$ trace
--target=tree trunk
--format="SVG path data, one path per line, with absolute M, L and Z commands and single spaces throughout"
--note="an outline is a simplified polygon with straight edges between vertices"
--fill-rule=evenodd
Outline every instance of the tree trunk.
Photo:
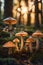
M 35 15 L 36 13 L 35 20 L 35 27 L 37 27 L 37 29 L 40 25 L 39 24 L 38 13 L 38 0 L 35 0 Z
M 1 20 L 1 0 L 0 2 L 0 22 Z
M 4 7 L 4 18 L 12 16 L 12 12 L 13 4 L 13 0 L 5 0 L 4 3 L 5 4 Z

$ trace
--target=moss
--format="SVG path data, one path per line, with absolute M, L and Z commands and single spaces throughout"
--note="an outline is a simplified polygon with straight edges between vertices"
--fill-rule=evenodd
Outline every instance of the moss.
M 36 61 L 43 58 L 43 52 L 39 51 L 38 51 L 32 56 L 31 61 Z
M 1 30 L 0 35 L 2 38 L 9 37 L 10 36 L 9 32 L 4 32 L 2 31 Z

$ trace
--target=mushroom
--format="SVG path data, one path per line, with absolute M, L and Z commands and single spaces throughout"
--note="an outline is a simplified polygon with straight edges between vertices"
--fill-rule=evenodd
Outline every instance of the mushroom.
M 26 42 L 25 46 L 26 48 L 25 47 L 26 51 L 28 51 L 29 45 L 30 44 Z
M 19 51 L 18 44 L 20 41 L 18 38 L 16 38 L 12 41 L 16 43 L 16 47 L 17 51 Z
M 16 24 L 18 22 L 16 21 L 17 20 L 11 17 L 9 17 L 3 20 L 5 24 L 8 24 L 10 28 L 11 27 L 11 25 Z M 10 29 L 11 29 L 11 28 Z
M 28 33 L 23 31 L 20 32 L 15 34 L 15 36 L 20 36 L 21 38 L 21 45 L 20 50 L 24 49 L 23 48 L 24 42 L 23 37 L 28 35 Z
M 15 48 L 16 47 L 14 43 L 10 41 L 6 43 L 2 46 L 9 49 L 8 54 L 11 54 L 12 52 L 12 48 Z
M 34 40 L 31 36 L 27 39 L 26 40 L 26 47 L 27 47 L 26 49 L 27 51 L 29 46 L 30 52 L 34 51 L 32 49 L 32 42 L 34 42 Z
M 5 24 L 8 24 L 9 26 L 9 30 L 12 30 L 12 25 L 17 23 L 16 19 L 12 18 L 13 17 L 9 17 L 3 20 Z M 10 34 L 11 36 L 11 33 Z
M 39 46 L 39 38 L 42 37 L 43 37 L 43 33 L 38 30 L 31 35 L 34 37 L 36 37 L 36 50 L 38 50 Z

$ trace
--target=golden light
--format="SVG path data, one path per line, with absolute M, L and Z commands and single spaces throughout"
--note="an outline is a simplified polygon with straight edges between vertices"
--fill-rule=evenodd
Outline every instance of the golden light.
M 19 4 L 18 0 L 14 0 L 12 1 L 16 4 Z
M 21 23 L 25 25 L 27 24 L 27 22 L 28 18 L 27 20 L 28 14 L 28 9 L 25 5 L 25 7 L 21 7 Z
M 41 10 L 41 3 L 38 3 L 38 9 Z
M 24 25 L 26 25 L 28 20 L 28 15 L 26 14 L 24 14 Z
M 19 8 L 16 10 L 19 12 L 21 12 L 21 9 Z
M 17 12 L 17 20 L 19 20 L 20 14 L 21 13 Z
M 41 0 L 37 0 L 39 1 Z
M 35 13 L 31 13 L 30 17 L 31 15 L 31 19 L 29 20 L 31 20 L 31 24 L 34 25 L 35 21 Z
M 17 20 L 18 22 L 20 18 L 20 14 L 21 10 L 19 7 L 17 10 Z
M 27 7 L 23 7 L 25 6 L 21 7 L 21 14 L 23 14 L 27 13 L 27 9 L 28 11 Z
M 31 23 L 31 25 L 34 25 L 35 24 L 35 16 L 37 12 L 36 12 L 35 0 L 32 1 L 31 0 L 27 0 L 27 2 L 25 0 L 20 0 L 20 3 L 19 0 L 14 0 L 13 15 L 14 17 L 17 18 L 18 21 L 20 21 L 20 23 L 22 23 L 22 24 L 27 25 L 28 20 L 30 20 Z M 40 0 L 38 0 L 38 3 L 37 3 L 38 5 L 38 9 L 41 10 L 41 3 Z M 38 16 L 41 17 L 41 14 L 38 13 Z M 41 18 L 39 19 L 39 22 L 41 24 Z M 30 19 L 28 19 L 28 14 Z M 27 5 L 28 2 L 28 5 Z M 20 20 L 19 19 L 20 19 Z
M 41 24 L 41 14 L 39 13 L 38 15 L 39 19 L 39 23 Z
M 31 10 L 33 5 L 34 5 L 34 2 L 29 1 L 28 4 L 28 10 L 30 11 Z
M 19 6 L 19 1 L 18 0 L 14 0 L 13 3 L 13 11 L 12 9 L 13 17 L 15 17 L 16 19 L 17 15 L 17 9 Z
M 32 8 L 32 12 L 35 12 L 35 5 L 33 5 Z
M 17 13 L 17 12 L 15 8 L 13 8 L 12 13 L 13 13 L 13 17 L 15 17 L 16 19 Z
M 21 1 L 20 5 L 23 6 L 27 5 L 26 4 L 24 0 L 21 0 Z

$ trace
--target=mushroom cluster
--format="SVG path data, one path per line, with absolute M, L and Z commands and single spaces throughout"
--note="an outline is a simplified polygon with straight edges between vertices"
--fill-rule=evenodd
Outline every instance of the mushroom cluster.
M 14 35 L 20 37 L 21 40 L 20 40 L 17 38 L 13 39 L 13 42 L 10 41 L 4 44 L 3 47 L 15 47 L 17 51 L 22 51 L 22 50 L 24 46 L 24 41 L 23 37 L 28 36 L 28 33 L 24 31 L 21 31 L 17 33 Z M 24 49 L 28 50 L 29 47 L 30 52 L 33 52 L 32 46 L 32 42 L 35 42 L 36 40 L 36 50 L 40 49 L 39 48 L 39 38 L 43 37 L 43 33 L 38 30 L 31 35 L 33 36 L 31 36 L 28 38 L 27 38 L 25 42 L 27 42 L 25 44 L 26 48 Z M 8 24 L 9 26 L 10 33 L 10 37 L 12 37 L 13 34 L 11 28 L 12 30 L 12 25 L 17 23 L 17 20 L 11 17 L 9 17 L 3 20 L 5 24 Z M 20 47 L 19 49 L 19 44 L 18 44 L 20 41 Z M 4 30 L 5 30 L 5 29 L 4 28 Z M 8 30 L 7 29 L 7 31 L 8 31 Z M 35 40 L 34 41 L 34 39 L 35 39 Z M 15 43 L 15 44 L 14 45 L 14 43 Z

